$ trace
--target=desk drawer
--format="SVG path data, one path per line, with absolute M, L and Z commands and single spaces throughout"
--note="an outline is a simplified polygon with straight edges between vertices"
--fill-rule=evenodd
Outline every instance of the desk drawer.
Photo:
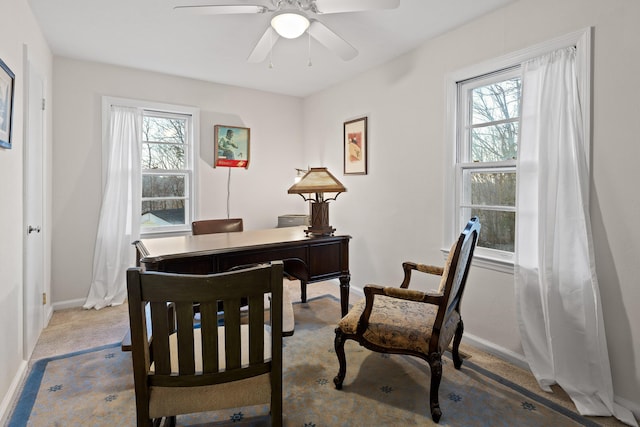
M 343 265 L 344 255 L 342 248 L 341 242 L 331 242 L 323 245 L 311 246 L 309 249 L 309 272 L 312 279 L 318 279 L 322 276 L 329 275 L 336 277 L 343 269 L 348 269 L 347 265 Z
M 229 254 L 218 255 L 218 271 L 226 271 L 230 268 L 235 266 L 255 263 L 260 263 L 280 260 L 297 259 L 306 260 L 306 247 L 298 247 L 296 248 L 288 248 L 254 251 L 245 251 Z

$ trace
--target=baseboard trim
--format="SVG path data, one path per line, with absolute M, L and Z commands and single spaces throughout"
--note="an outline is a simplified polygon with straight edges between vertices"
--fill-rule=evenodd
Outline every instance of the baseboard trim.
M 497 345 L 491 342 L 473 335 L 465 332 L 463 336 L 463 342 L 467 344 L 499 358 L 505 361 L 528 371 L 530 371 L 529 366 L 524 356 Z M 614 396 L 614 402 L 631 411 L 637 419 L 640 419 L 640 404 L 628 400 L 615 395 Z
M 19 392 L 22 384 L 28 371 L 28 362 L 23 360 L 20 364 L 9 388 L 0 406 L 0 420 L 2 425 L 7 425 L 9 413 L 13 405 L 15 398 L 17 398 Z
M 524 356 L 500 346 L 499 346 L 492 342 L 465 332 L 463 336 L 463 342 L 508 362 L 523 369 L 530 370 L 529 366 Z
M 64 309 L 82 307 L 87 299 L 82 298 L 84 299 L 79 299 L 63 301 L 54 303 L 52 303 L 52 307 L 53 311 L 61 310 Z

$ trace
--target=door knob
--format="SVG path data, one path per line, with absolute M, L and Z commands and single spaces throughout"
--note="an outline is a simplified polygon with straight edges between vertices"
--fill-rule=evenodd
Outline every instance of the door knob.
M 28 234 L 30 234 L 35 231 L 35 232 L 39 233 L 41 230 L 40 226 L 34 227 L 30 225 L 28 227 Z

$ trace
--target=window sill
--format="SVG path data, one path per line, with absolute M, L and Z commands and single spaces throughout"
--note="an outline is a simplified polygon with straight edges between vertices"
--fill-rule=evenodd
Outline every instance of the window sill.
M 509 274 L 514 274 L 514 264 L 512 260 L 508 260 L 500 258 L 490 256 L 482 254 L 474 253 L 472 264 L 474 266 L 487 269 Z M 442 249 L 442 251 L 445 261 L 448 256 L 449 250 Z
M 140 238 L 150 238 L 167 237 L 182 236 L 192 234 L 190 229 L 186 229 L 184 230 L 159 231 L 141 233 Z

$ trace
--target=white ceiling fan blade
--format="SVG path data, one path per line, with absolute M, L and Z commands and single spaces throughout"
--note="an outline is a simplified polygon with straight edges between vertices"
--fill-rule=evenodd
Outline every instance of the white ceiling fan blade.
M 175 6 L 173 10 L 182 11 L 194 14 L 208 15 L 227 14 L 250 14 L 263 13 L 269 10 L 267 7 L 260 5 L 251 5 L 248 4 L 244 5 L 193 5 Z
M 316 0 L 316 4 L 319 14 L 341 13 L 348 12 L 355 12 L 371 10 L 388 9 L 393 9 L 398 8 L 400 4 L 400 0 Z
M 253 63 L 259 63 L 265 60 L 265 59 L 279 38 L 279 36 L 275 30 L 270 26 L 269 26 L 255 46 L 251 53 L 247 59 L 248 62 Z
M 350 60 L 354 58 L 358 55 L 358 51 L 341 37 L 333 31 L 317 20 L 312 20 L 312 21 L 308 30 L 311 36 L 320 43 L 339 56 L 344 60 Z

